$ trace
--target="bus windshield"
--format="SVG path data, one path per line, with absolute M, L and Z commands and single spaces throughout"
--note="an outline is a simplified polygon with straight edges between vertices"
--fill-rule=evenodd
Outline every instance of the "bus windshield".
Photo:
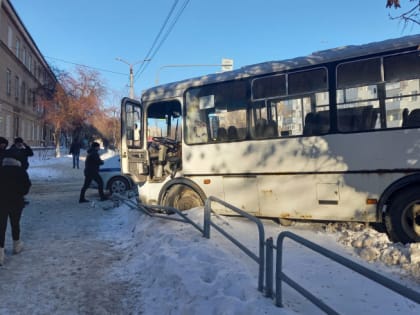
M 148 107 L 147 124 L 147 140 L 149 144 L 152 141 L 154 137 L 164 137 L 172 140 L 179 141 L 181 138 L 181 111 L 179 103 L 157 103 Z

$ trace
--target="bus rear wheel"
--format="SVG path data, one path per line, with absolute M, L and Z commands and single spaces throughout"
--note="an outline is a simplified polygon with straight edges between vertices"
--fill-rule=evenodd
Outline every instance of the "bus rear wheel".
M 387 232 L 391 241 L 404 243 L 416 242 L 420 241 L 420 187 L 416 186 L 402 192 L 397 195 L 391 202 L 385 216 L 385 224 Z
M 201 197 L 200 194 L 190 187 L 185 185 L 176 185 L 172 187 L 167 192 L 163 201 L 163 205 L 172 207 L 182 211 L 184 210 L 188 210 L 192 208 L 204 206 L 204 201 Z

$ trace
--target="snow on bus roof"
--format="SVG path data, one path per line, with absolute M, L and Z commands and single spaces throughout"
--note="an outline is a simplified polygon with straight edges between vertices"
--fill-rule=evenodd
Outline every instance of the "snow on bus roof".
M 395 51 L 403 48 L 417 47 L 420 51 L 420 35 L 412 35 L 399 38 L 359 45 L 353 45 L 345 46 L 314 52 L 310 55 L 296 58 L 278 61 L 271 61 L 245 66 L 235 70 L 214 74 L 210 74 L 170 83 L 153 87 L 144 91 L 142 95 L 142 101 L 147 101 L 156 98 L 157 94 L 162 99 L 179 96 L 189 87 L 212 83 L 237 79 L 293 69 L 301 68 L 333 61 L 349 59 L 361 56 L 373 55 L 378 53 Z

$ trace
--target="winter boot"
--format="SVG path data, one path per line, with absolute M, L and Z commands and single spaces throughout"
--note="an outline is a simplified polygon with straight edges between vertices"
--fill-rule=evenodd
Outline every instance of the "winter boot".
M 23 242 L 19 240 L 15 241 L 13 241 L 13 254 L 19 254 L 23 249 Z
M 4 262 L 4 248 L 0 248 L 0 266 L 2 266 Z

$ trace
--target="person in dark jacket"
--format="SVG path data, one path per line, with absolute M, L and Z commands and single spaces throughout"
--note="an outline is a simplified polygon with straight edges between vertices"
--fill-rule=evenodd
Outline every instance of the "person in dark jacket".
M 8 140 L 6 138 L 2 137 L 0 137 L 0 168 L 2 165 L 2 160 L 5 154 L 8 144 Z
M 72 155 L 73 161 L 73 168 L 75 168 L 79 169 L 79 161 L 81 145 L 79 141 L 76 138 L 71 144 L 69 153 Z
M 21 137 L 18 137 L 14 139 L 14 143 L 10 148 L 9 150 L 13 152 L 14 157 L 17 159 L 21 162 L 21 166 L 26 170 L 27 170 L 29 166 L 28 157 L 32 156 L 34 155 L 33 151 L 30 146 L 25 143 Z
M 0 254 L 0 265 L 3 265 L 4 261 L 4 252 L 5 238 L 8 220 L 10 217 L 10 221 L 13 243 L 13 253 L 17 254 L 21 252 L 23 248 L 23 243 L 20 239 L 20 222 L 21 216 L 24 206 L 24 197 L 29 191 L 31 184 L 29 177 L 25 169 L 22 168 L 20 162 L 13 157 L 12 153 L 8 150 L 4 156 L 0 170 Z
M 99 174 L 99 167 L 104 163 L 101 159 L 98 152 L 100 147 L 99 143 L 93 142 L 91 146 L 87 152 L 88 154 L 86 158 L 85 163 L 84 175 L 85 177 L 84 184 L 81 190 L 79 201 L 79 203 L 89 202 L 85 197 L 85 193 L 93 179 L 98 185 L 98 191 L 100 196 L 100 200 L 103 201 L 107 199 L 104 194 L 103 187 L 103 181 Z

